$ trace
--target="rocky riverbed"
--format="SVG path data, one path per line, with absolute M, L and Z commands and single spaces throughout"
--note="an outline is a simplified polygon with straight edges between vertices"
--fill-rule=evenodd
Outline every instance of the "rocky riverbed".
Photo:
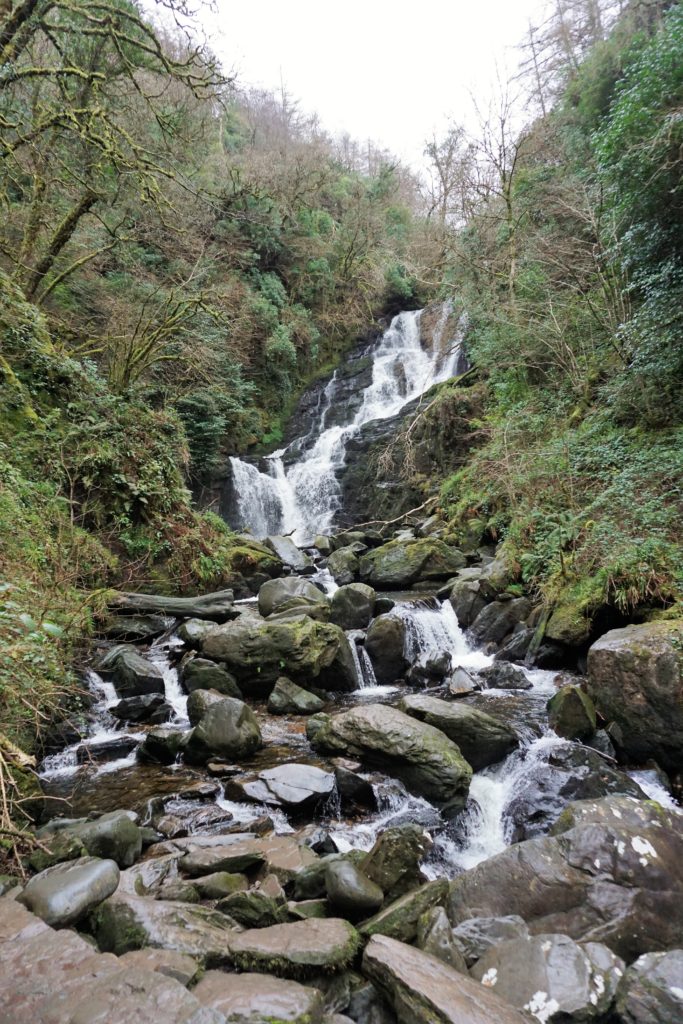
M 0 920 L 0 1008 L 11 1021 L 122 1022 L 143 1014 L 149 1021 L 332 1024 L 547 1022 L 613 1024 L 673 1024 L 683 1019 L 683 820 L 671 792 L 683 765 L 681 734 L 681 623 L 658 623 L 611 631 L 588 650 L 586 675 L 575 672 L 585 659 L 561 639 L 547 639 L 539 611 L 509 583 L 505 567 L 490 548 L 463 552 L 443 540 L 438 521 L 429 520 L 387 538 L 364 529 L 319 538 L 304 552 L 283 536 L 266 540 L 284 575 L 263 582 L 255 598 L 236 602 L 228 592 L 182 603 L 122 596 L 87 672 L 88 708 L 62 725 L 40 769 L 46 806 L 27 880 L 3 878 Z

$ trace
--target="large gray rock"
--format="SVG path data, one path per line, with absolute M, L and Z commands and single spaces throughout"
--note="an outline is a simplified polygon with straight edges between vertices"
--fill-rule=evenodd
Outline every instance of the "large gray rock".
M 376 591 L 371 587 L 362 583 L 352 583 L 338 588 L 332 596 L 331 605 L 330 620 L 345 630 L 358 629 L 364 629 L 368 626 L 373 615 L 376 598 Z
M 458 746 L 463 756 L 475 771 L 501 760 L 517 747 L 519 742 L 517 735 L 512 728 L 487 714 L 460 702 L 450 702 L 423 695 L 411 695 L 402 700 L 400 706 L 406 713 L 440 730 Z
M 213 690 L 225 696 L 234 697 L 241 699 L 242 695 L 236 680 L 224 667 L 209 659 L 198 657 L 193 657 L 183 662 L 181 666 L 181 682 L 189 694 L 196 690 Z
M 459 876 L 452 882 L 447 908 L 451 922 L 456 926 L 472 917 L 498 917 L 511 913 L 522 917 L 533 934 L 552 932 L 565 934 L 576 940 L 603 942 L 627 962 L 645 952 L 677 948 L 683 928 L 683 877 L 680 871 L 683 843 L 681 832 L 659 822 L 657 805 L 653 805 L 651 824 L 626 828 L 617 818 L 614 824 L 582 823 L 556 837 L 546 836 L 516 844 Z
M 243 691 L 250 695 L 268 695 L 276 679 L 284 674 L 300 683 L 312 683 L 322 688 L 348 692 L 358 688 L 359 683 L 349 642 L 342 630 L 336 625 L 318 622 L 306 616 L 299 616 L 287 621 L 261 621 L 245 618 L 216 628 L 202 641 L 202 651 L 209 658 L 225 663 L 237 679 Z
M 557 734 L 567 739 L 585 741 L 591 738 L 596 729 L 596 714 L 595 707 L 592 701 L 580 686 L 567 685 L 561 688 L 548 702 L 547 707 L 550 725 Z
M 385 936 L 375 936 L 370 940 L 363 957 L 363 973 L 381 989 L 395 1010 L 400 1024 L 525 1024 L 528 1018 L 498 997 L 495 993 L 462 974 L 433 956 Z
M 268 709 L 271 714 L 303 714 L 307 715 L 316 714 L 324 708 L 324 702 L 321 698 L 299 686 L 285 677 L 279 677 L 268 699 Z
M 157 726 L 148 731 L 143 742 L 137 750 L 137 759 L 147 762 L 166 764 L 174 764 L 184 744 L 187 733 L 171 727 Z
M 360 863 L 361 870 L 383 890 L 387 898 L 393 900 L 416 888 L 425 880 L 420 869 L 420 865 L 432 846 L 431 838 L 419 825 L 411 822 L 405 824 L 384 829 L 376 840 L 373 846 Z
M 216 691 L 201 689 L 196 689 L 190 693 L 187 702 L 187 715 L 191 725 L 195 726 L 199 723 L 210 707 L 224 700 L 224 696 Z
M 285 977 L 300 977 L 318 972 L 333 973 L 343 970 L 351 963 L 357 951 L 360 941 L 358 934 L 349 922 L 337 918 L 321 919 L 312 919 L 256 929 L 251 929 L 233 936 L 231 944 L 234 961 L 242 970 L 253 970 Z
M 509 915 L 502 917 L 476 917 L 464 921 L 453 930 L 453 936 L 463 954 L 467 966 L 470 967 L 480 959 L 488 949 L 510 939 L 527 940 L 529 936 L 529 930 L 522 918 L 516 915 Z
M 233 974 L 209 970 L 194 989 L 193 994 L 202 1004 L 221 1013 L 228 1024 L 322 1024 L 324 1005 L 322 995 L 317 989 L 302 985 L 294 981 L 275 978 L 253 973 Z
M 458 579 L 451 589 L 449 599 L 454 610 L 460 626 L 464 629 L 469 628 L 486 604 L 486 598 L 482 592 L 482 586 L 479 578 L 481 570 L 466 569 L 458 573 Z
M 386 589 L 398 589 L 409 586 L 419 580 L 437 581 L 447 579 L 465 566 L 466 558 L 458 549 L 450 547 L 442 541 L 432 537 L 417 540 L 395 540 L 376 548 L 363 556 L 360 561 L 360 571 L 361 579 L 374 587 Z
M 114 892 L 118 886 L 120 874 L 117 864 L 112 860 L 85 857 L 77 860 L 54 865 L 30 879 L 19 898 L 21 902 L 48 924 L 62 927 L 76 923 Z
M 462 951 L 454 936 L 453 931 L 444 908 L 439 906 L 431 909 L 421 916 L 418 922 L 417 946 L 426 953 L 435 957 L 463 974 L 467 974 L 467 965 Z
M 633 830 L 644 829 L 659 824 L 675 831 L 683 827 L 678 811 L 662 807 L 654 802 L 623 795 L 614 795 L 598 799 L 589 799 L 577 800 L 569 804 L 558 817 L 552 828 L 552 834 L 559 835 L 579 825 L 589 824 L 604 825 L 621 825 Z
M 628 968 L 618 990 L 615 1011 L 616 1020 L 621 1024 L 679 1024 L 683 1019 L 683 949 L 676 949 L 669 952 L 651 953 L 643 955 Z
M 399 777 L 411 792 L 424 796 L 449 813 L 458 813 L 466 803 L 472 771 L 456 745 L 439 730 L 415 719 L 390 706 L 371 704 L 357 707 L 333 716 L 319 715 L 309 719 L 307 731 L 313 747 L 323 753 L 348 754 L 379 767 L 387 773 Z
M 443 903 L 448 893 L 448 883 L 446 879 L 440 879 L 427 883 L 395 900 L 384 907 L 360 926 L 360 931 L 364 936 L 383 935 L 405 942 L 415 941 L 422 916 L 436 906 Z
M 326 609 L 325 618 L 329 610 L 329 602 L 326 596 L 312 583 L 295 575 L 278 579 L 270 580 L 263 584 L 259 590 L 258 599 L 258 606 L 260 614 L 265 617 L 278 612 L 296 608 L 306 615 L 309 607 L 316 609 L 323 605 Z
M 108 710 L 116 718 L 122 721 L 133 722 L 148 722 L 156 725 L 167 721 L 173 716 L 173 709 L 161 693 L 152 693 L 138 696 L 125 698 Z
M 192 649 L 199 647 L 201 639 L 214 628 L 215 623 L 208 620 L 196 618 L 189 618 L 182 622 L 178 628 L 177 635 L 183 642 L 188 647 Z
M 611 723 L 610 736 L 628 759 L 638 762 L 653 758 L 668 771 L 679 771 L 683 766 L 683 620 L 635 625 L 611 631 L 600 638 L 589 650 L 587 690 L 602 717 Z
M 383 890 L 350 861 L 341 859 L 333 861 L 327 865 L 325 875 L 326 895 L 332 910 L 351 920 L 357 920 L 372 914 L 380 908 L 384 900 Z
M 527 1011 L 540 1021 L 589 1021 L 598 1019 L 602 1021 L 612 1002 L 625 966 L 623 961 L 602 944 L 590 943 L 581 946 L 564 934 L 542 934 L 525 939 L 514 939 L 502 942 L 486 951 L 471 971 L 472 976 L 518 1009 Z
M 329 799 L 335 791 L 335 777 L 333 773 L 312 765 L 287 763 L 262 771 L 255 775 L 242 778 L 229 779 L 226 783 L 226 794 L 233 799 L 260 802 L 273 806 L 281 806 L 295 812 L 309 812 Z
M 355 580 L 359 570 L 359 560 L 357 555 L 351 546 L 345 546 L 337 549 L 328 557 L 327 564 L 329 571 L 339 586 L 351 584 Z
M 471 627 L 471 637 L 478 643 L 499 642 L 510 633 L 516 624 L 525 620 L 531 611 L 531 603 L 525 598 L 518 598 L 508 601 L 495 601 L 486 606 L 477 616 Z
M 193 877 L 201 877 L 221 871 L 230 872 L 242 872 L 264 865 L 268 872 L 275 875 L 283 885 L 295 879 L 299 873 L 318 861 L 316 854 L 307 847 L 300 845 L 292 836 L 278 836 L 258 837 L 248 834 L 236 834 L 211 837 L 190 837 L 174 840 L 171 846 L 172 851 L 184 851 L 179 864 L 183 873 Z M 159 854 L 165 852 L 161 847 Z
M 97 663 L 97 669 L 102 675 L 112 678 L 118 695 L 122 697 L 130 697 L 153 693 L 164 694 L 164 685 L 163 674 L 160 668 L 143 658 L 133 647 L 126 645 L 118 645 L 106 653 Z
M 378 683 L 384 685 L 392 683 L 403 676 L 408 666 L 408 661 L 404 654 L 406 631 L 405 623 L 402 619 L 387 614 L 379 616 L 372 622 L 367 632 L 365 647 L 373 666 Z
M 65 823 L 58 818 L 38 830 L 37 835 L 41 842 L 48 846 L 69 837 L 77 840 L 91 857 L 114 861 L 122 868 L 130 867 L 140 855 L 142 850 L 142 833 L 135 821 L 136 815 L 126 811 L 113 811 L 92 820 L 82 819 Z
M 211 757 L 216 756 L 230 760 L 251 756 L 262 744 L 261 731 L 253 711 L 243 702 L 235 698 L 226 697 L 218 700 L 210 705 L 199 722 L 193 730 L 185 746 L 185 756 L 188 761 L 201 764 L 206 763 Z
M 289 566 L 292 571 L 299 573 L 306 573 L 314 571 L 313 560 L 296 546 L 291 537 L 275 536 L 266 537 L 264 543 L 281 561 L 285 565 Z
M 515 689 L 528 690 L 532 688 L 532 682 L 523 670 L 505 661 L 499 661 L 478 671 L 478 676 L 487 688 L 500 689 Z

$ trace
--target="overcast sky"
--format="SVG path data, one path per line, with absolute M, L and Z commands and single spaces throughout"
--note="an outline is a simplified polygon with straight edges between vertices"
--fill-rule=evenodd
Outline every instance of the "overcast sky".
M 543 0 L 373 0 L 345 0 L 340 4 L 317 0 L 216 0 L 216 11 L 203 17 L 208 37 L 227 67 L 237 71 L 239 83 L 279 88 L 281 80 L 304 109 L 319 113 L 323 126 L 332 133 L 347 131 L 358 140 L 371 139 L 418 167 L 427 136 L 442 129 L 449 119 L 468 120 L 472 92 L 484 108 L 493 88 L 498 67 L 502 76 L 516 65 L 515 45 L 524 34 L 529 18 L 538 22 Z

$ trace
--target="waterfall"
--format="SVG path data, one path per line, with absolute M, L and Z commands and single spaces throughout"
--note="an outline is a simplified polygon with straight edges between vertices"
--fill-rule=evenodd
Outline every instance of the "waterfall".
M 418 660 L 423 663 L 446 652 L 450 654 L 453 668 L 460 667 L 475 669 L 484 667 L 491 663 L 491 658 L 479 651 L 473 649 L 467 641 L 452 606 L 448 600 L 441 603 L 434 597 L 398 603 L 390 614 L 401 619 L 406 626 L 404 652 L 405 656 L 411 664 Z
M 306 437 L 296 439 L 290 447 L 304 448 L 303 455 L 286 467 L 283 460 L 286 450 L 275 452 L 267 458 L 267 470 L 263 473 L 255 466 L 235 457 L 231 460 L 236 506 L 235 527 L 249 529 L 258 538 L 277 533 L 293 534 L 295 542 L 301 545 L 311 542 L 315 535 L 330 530 L 341 500 L 337 474 L 344 464 L 348 440 L 366 423 L 396 416 L 407 403 L 416 399 L 435 384 L 446 380 L 455 373 L 460 353 L 461 329 L 453 340 L 444 341 L 451 304 L 444 303 L 437 323 L 426 346 L 422 328 L 422 311 L 403 312 L 396 316 L 373 350 L 372 380 L 364 392 L 358 410 L 342 425 L 325 426 L 327 413 L 335 399 L 337 373 L 328 383 L 319 406 L 318 421 Z

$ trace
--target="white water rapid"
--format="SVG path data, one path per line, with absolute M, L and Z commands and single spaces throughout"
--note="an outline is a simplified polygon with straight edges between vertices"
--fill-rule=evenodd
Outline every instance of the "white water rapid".
M 372 381 L 364 391 L 357 411 L 344 424 L 325 427 L 327 414 L 335 400 L 337 373 L 333 376 L 324 391 L 319 407 L 317 424 L 305 439 L 298 438 L 293 444 L 304 442 L 305 451 L 299 459 L 287 466 L 283 460 L 286 448 L 267 457 L 268 471 L 263 473 L 254 465 L 235 457 L 230 460 L 237 506 L 235 526 L 249 529 L 258 539 L 273 534 L 293 534 L 295 542 L 301 545 L 312 542 L 314 535 L 328 531 L 341 502 L 337 474 L 344 464 L 348 441 L 367 423 L 392 417 L 435 384 L 445 381 L 454 374 L 460 353 L 461 329 L 456 332 L 456 337 L 448 337 L 446 329 L 452 306 L 444 302 L 439 319 L 430 338 L 425 338 L 422 326 L 422 311 L 403 312 L 396 316 L 372 352 Z

